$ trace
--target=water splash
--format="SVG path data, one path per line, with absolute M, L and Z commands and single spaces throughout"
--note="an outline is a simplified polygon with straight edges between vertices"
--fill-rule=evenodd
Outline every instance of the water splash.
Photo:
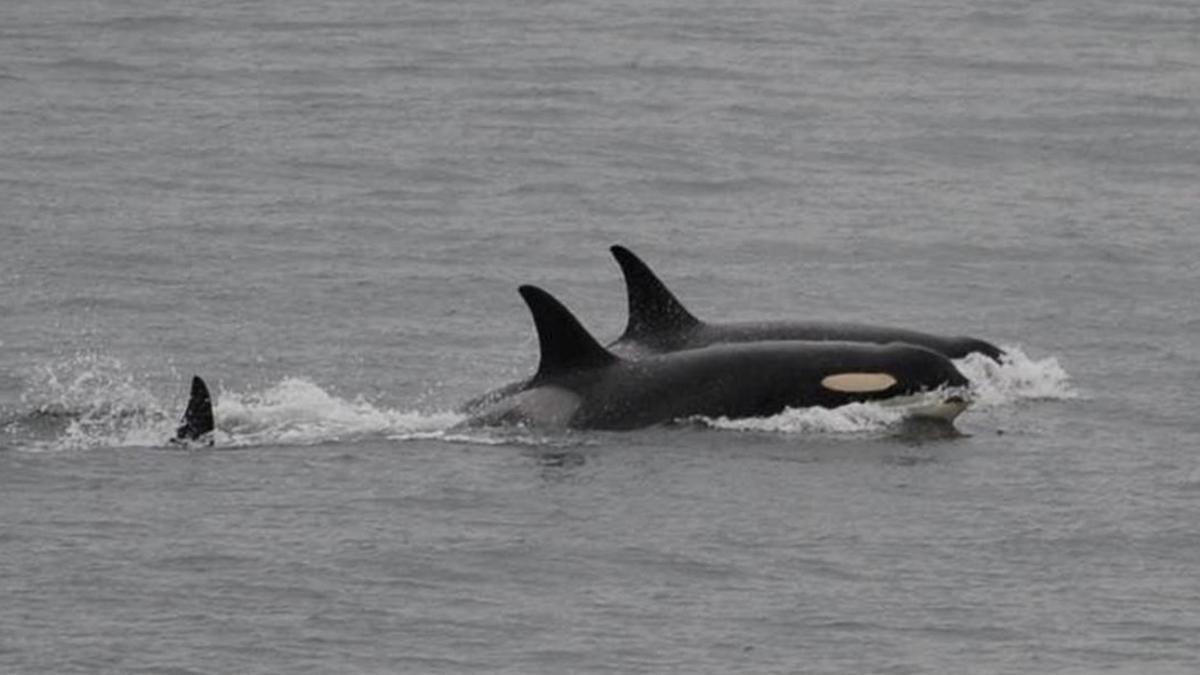
M 30 413 L 9 423 L 4 431 L 10 435 L 28 440 L 19 447 L 36 450 L 65 450 L 90 448 L 98 444 L 121 445 L 157 444 L 173 433 L 173 425 L 152 392 L 137 383 L 136 379 L 120 359 L 96 353 L 80 353 L 68 358 L 34 366 L 27 374 L 28 385 L 21 397 L 22 404 Z
M 275 444 L 305 445 L 379 435 L 436 438 L 463 420 L 464 416 L 458 413 L 397 410 L 377 406 L 360 397 L 349 400 L 331 394 L 309 380 L 297 377 L 290 377 L 262 392 L 223 392 L 218 396 L 214 409 L 218 427 L 215 440 L 218 445 L 241 446 Z
M 158 396 L 118 359 L 101 355 L 83 354 L 31 368 L 21 400 L 26 413 L 7 422 L 0 430 L 14 447 L 29 451 L 81 450 L 108 447 L 164 447 L 173 436 L 186 400 L 186 389 L 182 384 L 173 396 Z M 216 447 L 240 447 L 281 444 L 306 445 L 365 437 L 389 435 L 438 438 L 465 418 L 456 413 L 397 410 L 372 404 L 363 398 L 344 399 L 303 378 L 289 377 L 264 390 L 240 392 L 216 388 L 213 407 L 217 424 L 214 437 Z
M 33 367 L 27 374 L 27 388 L 22 392 L 21 400 L 24 405 L 41 414 L 54 415 L 86 412 L 99 415 L 131 412 L 151 407 L 156 403 L 152 395 L 136 383 L 134 376 L 119 358 L 88 352 Z
M 1006 353 L 999 364 L 980 354 L 972 354 L 955 362 L 956 367 L 973 383 L 975 408 L 990 408 L 1006 406 L 1022 401 L 1057 400 L 1069 400 L 1080 396 L 1072 385 L 1069 375 L 1055 357 L 1049 357 L 1039 360 L 1032 359 L 1018 346 L 1003 345 Z

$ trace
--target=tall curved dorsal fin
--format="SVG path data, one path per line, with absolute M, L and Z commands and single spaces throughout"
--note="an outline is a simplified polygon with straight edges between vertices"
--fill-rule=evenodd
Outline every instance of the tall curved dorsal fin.
M 193 376 L 189 400 L 182 421 L 176 432 L 176 440 L 194 440 L 215 428 L 211 397 L 204 381 L 199 376 Z
M 607 350 L 583 327 L 572 313 L 555 298 L 545 291 L 532 285 L 521 285 L 518 290 L 531 311 L 539 339 L 540 360 L 535 380 L 571 370 L 600 367 L 615 362 L 618 358 Z
M 628 321 L 625 331 L 619 340 L 642 337 L 651 335 L 682 331 L 701 323 L 679 301 L 646 264 L 628 249 L 619 245 L 613 245 L 610 250 L 620 266 L 626 282 L 628 302 Z

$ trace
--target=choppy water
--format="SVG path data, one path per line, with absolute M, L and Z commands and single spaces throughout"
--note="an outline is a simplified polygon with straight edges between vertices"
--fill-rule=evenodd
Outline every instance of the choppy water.
M 1188 2 L 477 2 L 43 2 L 0 5 L 0 671 L 11 672 L 497 672 L 530 673 L 1194 672 L 1200 660 L 1200 470 L 1194 389 L 1200 371 L 1197 195 L 1200 176 L 1200 9 Z M 960 419 L 961 438 L 912 435 L 881 407 L 791 411 L 765 420 L 715 420 L 632 433 L 461 432 L 454 404 L 532 369 L 537 345 L 515 285 L 536 282 L 562 297 L 602 339 L 624 326 L 623 286 L 605 247 L 619 241 L 643 255 L 701 318 L 836 318 L 979 336 L 1007 346 L 1015 357 L 1001 368 L 974 359 L 960 365 L 980 383 L 980 403 Z M 217 450 L 164 451 L 194 371 L 214 385 L 219 425 Z

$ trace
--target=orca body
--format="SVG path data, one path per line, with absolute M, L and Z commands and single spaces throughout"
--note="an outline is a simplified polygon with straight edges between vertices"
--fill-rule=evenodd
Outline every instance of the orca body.
M 639 428 L 698 416 L 738 418 L 770 416 L 789 408 L 817 406 L 832 408 L 855 402 L 884 400 L 941 391 L 934 415 L 950 420 L 966 407 L 965 390 L 970 383 L 943 354 L 908 344 L 881 345 L 837 342 L 761 342 L 722 345 L 646 356 L 637 360 L 626 359 L 601 346 L 555 298 L 537 287 L 523 286 L 519 289 L 533 316 L 541 352 L 538 370 L 530 380 L 509 386 L 479 403 L 469 424 L 526 424 L 531 426 L 621 430 Z
M 215 428 L 211 396 L 205 383 L 199 376 L 194 376 L 192 381 L 189 400 L 181 422 L 171 442 L 185 444 L 198 441 L 202 442 L 206 437 L 211 444 L 211 437 L 207 437 Z
M 787 321 L 712 323 L 701 321 L 691 314 L 645 263 L 625 247 L 614 245 L 610 250 L 620 266 L 626 282 L 628 302 L 628 322 L 625 331 L 609 348 L 614 352 L 632 357 L 704 347 L 716 344 L 767 341 L 834 341 L 884 344 L 899 342 L 925 347 L 952 359 L 962 358 L 972 353 L 981 353 L 998 362 L 1004 351 L 985 341 L 968 337 L 950 337 L 891 327 L 846 323 Z

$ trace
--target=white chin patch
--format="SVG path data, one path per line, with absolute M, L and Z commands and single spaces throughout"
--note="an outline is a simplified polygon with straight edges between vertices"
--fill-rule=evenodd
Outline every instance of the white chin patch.
M 896 378 L 887 373 L 848 372 L 827 376 L 821 382 L 822 386 L 828 390 L 846 393 L 871 393 L 885 391 L 897 383 Z

